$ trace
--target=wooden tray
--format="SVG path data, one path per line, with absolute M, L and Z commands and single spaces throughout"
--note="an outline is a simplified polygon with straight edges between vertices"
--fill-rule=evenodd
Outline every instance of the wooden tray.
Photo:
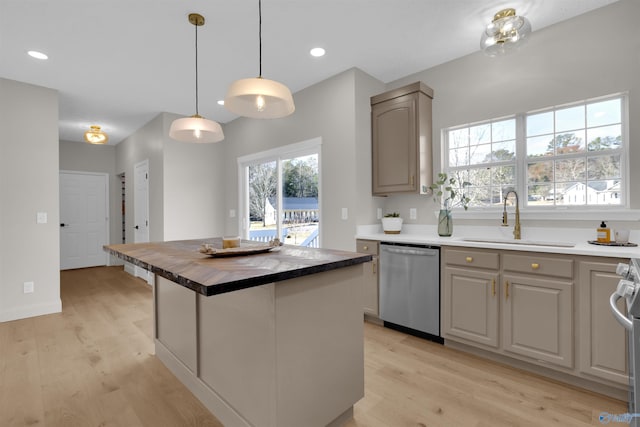
M 239 247 L 223 249 L 214 248 L 210 248 L 206 249 L 202 246 L 199 250 L 199 252 L 212 257 L 222 257 L 239 256 L 256 254 L 261 253 L 265 253 L 279 248 L 279 246 L 265 245 L 250 245 L 252 246 Z
M 596 240 L 592 240 L 588 241 L 589 244 L 605 246 L 627 247 L 637 247 L 638 245 L 639 244 L 628 242 L 624 243 L 620 242 L 599 242 Z

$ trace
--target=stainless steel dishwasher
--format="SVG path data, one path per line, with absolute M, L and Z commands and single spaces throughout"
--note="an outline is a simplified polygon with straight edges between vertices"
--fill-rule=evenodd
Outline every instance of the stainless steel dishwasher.
M 440 247 L 419 245 L 380 242 L 380 268 L 379 272 L 380 296 L 380 317 L 384 322 L 385 326 L 400 330 L 442 343 L 440 332 Z

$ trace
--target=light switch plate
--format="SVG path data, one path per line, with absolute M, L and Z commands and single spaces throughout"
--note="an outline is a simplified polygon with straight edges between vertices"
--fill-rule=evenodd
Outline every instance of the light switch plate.
M 346 208 L 342 208 L 342 211 L 341 216 L 342 220 L 347 220 L 348 218 L 348 208 L 344 207 Z
M 37 223 L 40 224 L 46 224 L 48 221 L 48 217 L 46 212 L 37 212 Z
M 25 294 L 34 292 L 34 282 L 30 281 L 28 282 L 24 282 L 23 285 L 23 291 Z
M 413 220 L 417 219 L 417 209 L 415 208 L 410 208 L 409 213 L 410 211 L 410 219 Z
M 377 218 L 379 221 L 382 217 L 382 208 L 377 208 Z
M 230 218 L 234 218 L 236 217 L 236 213 L 235 209 L 230 209 L 229 212 L 229 216 Z

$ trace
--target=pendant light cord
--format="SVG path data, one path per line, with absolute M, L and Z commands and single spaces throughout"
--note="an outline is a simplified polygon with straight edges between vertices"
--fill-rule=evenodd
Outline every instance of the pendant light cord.
M 195 103 L 196 115 L 199 115 L 198 106 L 199 102 L 198 97 L 198 25 L 194 25 L 195 29 L 195 48 L 196 52 L 195 57 Z
M 259 76 L 261 79 L 262 69 L 262 34 L 261 29 L 262 25 L 261 10 L 261 0 L 259 0 Z

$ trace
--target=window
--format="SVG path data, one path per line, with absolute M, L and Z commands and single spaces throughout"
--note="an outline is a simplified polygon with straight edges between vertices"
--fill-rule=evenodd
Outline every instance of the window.
M 626 206 L 625 194 L 625 172 L 626 150 L 624 113 L 626 105 L 626 96 L 616 95 L 512 116 L 480 123 L 450 128 L 443 132 L 445 143 L 444 169 L 458 177 L 458 182 L 471 182 L 466 194 L 471 198 L 470 207 L 489 207 L 502 204 L 504 196 L 510 190 L 517 191 L 524 206 L 545 208 L 577 206 L 586 207 L 599 206 Z
M 319 247 L 320 217 L 320 167 L 320 140 L 313 140 L 239 158 L 238 162 L 241 178 L 242 197 L 241 210 L 242 230 L 243 238 L 266 242 L 278 236 L 283 243 L 311 247 Z

